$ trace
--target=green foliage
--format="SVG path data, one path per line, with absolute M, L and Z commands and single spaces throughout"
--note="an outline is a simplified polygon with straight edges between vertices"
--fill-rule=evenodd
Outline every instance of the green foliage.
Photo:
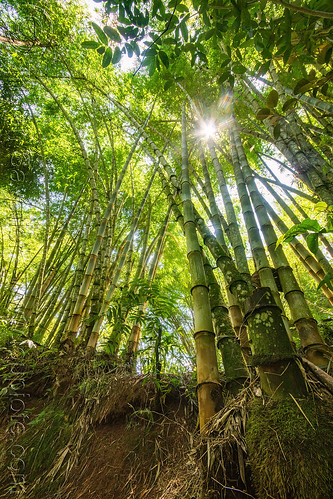
M 120 44 L 121 40 L 119 33 L 114 29 L 108 26 L 104 26 L 104 31 L 111 40 L 116 42 Z M 106 44 L 107 40 L 107 38 L 104 43 Z
M 21 449 L 24 449 L 24 468 L 20 470 L 25 476 L 25 485 L 34 483 L 34 481 L 50 471 L 53 465 L 57 466 L 57 460 L 62 457 L 58 455 L 58 451 L 63 451 L 71 436 L 72 428 L 72 424 L 69 420 L 63 407 L 57 403 L 48 405 L 46 409 L 41 412 L 29 423 L 27 423 L 27 427 L 23 433 L 18 435 L 13 443 Z M 59 487 L 59 477 L 55 477 L 56 471 L 52 480 L 43 481 L 35 484 L 34 494 L 53 494 Z M 6 455 L 10 460 L 10 449 L 1 449 L 5 451 Z M 2 462 L 2 474 L 4 474 L 4 467 Z M 19 417 L 23 417 L 21 413 Z M 9 445 L 13 445 L 12 441 Z
M 294 237 L 301 234 L 306 234 L 306 240 L 309 250 L 316 255 L 319 245 L 319 234 L 333 233 L 333 206 L 328 207 L 326 203 L 321 201 L 316 204 L 315 209 L 317 213 L 324 212 L 326 215 L 326 227 L 321 226 L 316 219 L 305 219 L 299 224 L 297 224 L 292 227 L 278 239 L 277 246 L 285 241 L 287 243 L 293 240 Z M 333 273 L 328 272 L 323 280 L 318 284 L 318 289 L 325 284 L 333 291 Z
M 5 163 L 5 181 L 10 187 L 10 156 L 23 162 L 27 150 L 32 160 L 25 167 L 40 194 L 37 208 L 20 205 L 26 218 L 21 231 L 19 268 L 12 280 L 19 275 L 16 290 L 26 290 L 41 261 L 42 249 L 23 276 L 19 273 L 43 244 L 46 220 L 46 208 L 40 144 L 27 107 L 29 102 L 38 123 L 45 155 L 50 187 L 50 234 L 55 229 L 58 236 L 63 223 L 80 194 L 82 196 L 67 230 L 62 250 L 80 239 L 91 205 L 91 173 L 84 162 L 77 140 L 57 103 L 30 71 L 33 67 L 72 118 L 85 147 L 88 159 L 95 169 L 98 199 L 102 213 L 109 198 L 108 184 L 114 185 L 136 133 L 132 123 L 115 109 L 108 99 L 108 95 L 126 105 L 141 124 L 147 115 L 149 104 L 157 97 L 148 132 L 162 151 L 169 136 L 176 149 L 166 148 L 164 156 L 178 175 L 179 115 L 185 90 L 193 98 L 200 113 L 206 117 L 213 116 L 220 128 L 216 139 L 227 156 L 219 155 L 229 185 L 233 187 L 233 171 L 228 159 L 229 151 L 225 141 L 230 117 L 230 86 L 234 89 L 234 106 L 239 125 L 254 133 L 272 125 L 271 140 L 280 138 L 284 126 L 288 126 L 288 112 L 294 112 L 311 130 L 320 124 L 306 120 L 299 94 L 286 100 L 279 89 L 262 87 L 257 76 L 269 72 L 273 60 L 282 84 L 293 90 L 302 77 L 314 85 L 330 85 L 329 48 L 323 47 L 324 30 L 330 30 L 330 20 L 314 22 L 286 9 L 263 2 L 237 2 L 226 9 L 214 9 L 211 4 L 202 2 L 122 2 L 103 2 L 109 15 L 102 15 L 102 20 L 92 23 L 75 1 L 65 5 L 52 1 L 48 25 L 41 12 L 39 28 L 34 36 L 29 15 L 30 7 L 11 1 L 15 18 L 5 17 L 4 28 L 14 39 L 51 43 L 51 47 L 21 47 L 8 44 L 0 57 L 9 76 L 2 74 L 3 115 L 7 124 L 2 130 L 6 147 L 1 160 Z M 134 321 L 142 325 L 144 341 L 142 355 L 152 356 L 157 324 L 162 321 L 166 366 L 170 366 L 174 351 L 181 357 L 187 347 L 193 350 L 190 288 L 183 236 L 175 223 L 171 222 L 167 244 L 158 271 L 158 289 L 139 282 L 116 292 L 102 330 L 103 342 L 118 326 L 123 334 L 120 350 Z M 138 194 L 150 177 L 151 168 L 144 153 L 135 155 L 130 175 L 126 176 L 117 200 L 117 211 L 111 261 L 115 257 L 139 201 Z M 252 169 L 260 170 L 256 154 L 263 151 L 273 154 L 274 146 L 259 140 L 255 135 L 241 133 Z M 152 226 L 149 244 L 158 230 L 167 206 L 157 181 L 152 190 Z M 244 82 L 248 76 L 257 85 L 259 108 L 257 117 L 262 123 L 253 123 L 254 113 L 243 98 Z M 73 261 L 65 258 L 56 273 L 55 282 L 70 262 L 70 273 L 56 301 L 56 306 L 62 305 L 65 294 L 72 285 L 72 278 L 79 261 L 78 252 Z M 16 232 L 3 223 L 9 216 L 9 209 L 1 218 L 4 235 L 4 266 L 9 262 L 16 246 L 12 242 Z M 134 78 L 129 72 L 114 71 L 112 64 L 119 64 L 120 71 L 126 54 L 136 66 L 146 68 Z M 94 211 L 87 241 L 86 255 L 90 253 L 96 234 L 98 213 Z M 135 244 L 129 279 L 133 279 L 141 248 Z M 48 296 L 58 289 L 53 282 L 41 299 L 40 322 Z M 194 154 L 196 147 L 196 116 L 189 128 Z M 245 234 L 238 199 L 233 198 L 243 237 Z M 145 320 L 137 310 L 145 297 L 149 303 Z M 316 249 L 317 231 L 311 231 L 308 237 L 309 248 Z M 93 324 L 94 314 L 89 314 L 83 321 L 82 332 Z M 53 311 L 47 334 L 51 331 L 60 313 Z M 328 135 L 321 132 L 318 148 L 329 143 Z M 315 292 L 305 278 L 308 293 L 313 301 Z M 12 276 L 9 272 L 4 287 L 7 293 Z M 193 166 L 199 171 L 200 165 L 192 153 Z M 320 70 L 312 68 L 314 60 L 321 65 Z M 30 203 L 33 189 L 29 189 L 26 195 Z M 218 188 L 214 180 L 213 192 L 218 197 Z M 16 134 L 16 124 L 25 132 Z M 11 303 L 11 314 L 16 304 L 15 299 Z M 59 262 L 64 254 L 60 251 L 57 257 Z M 11 135 L 16 138 L 11 143 L 7 140 Z M 318 83 L 321 73 L 326 80 Z M 145 224 L 144 219 L 140 224 L 139 232 Z M 201 205 L 195 200 L 196 207 L 201 210 Z M 268 125 L 262 121 L 269 117 Z
M 29 117 L 23 107 L 23 102 L 18 102 L 14 94 L 15 89 L 9 87 L 8 82 L 3 85 L 0 97 L 0 183 L 3 187 L 6 186 L 9 191 L 17 195 L 25 198 L 30 197 L 37 197 L 40 193 L 40 186 L 38 180 L 38 175 L 41 171 L 40 159 L 35 149 L 33 142 L 33 131 Z
M 234 2 L 230 5 L 217 6 L 206 2 L 191 1 L 187 5 L 174 2 L 166 3 L 162 1 L 152 2 L 150 6 L 132 1 L 124 2 L 105 0 L 103 3 L 107 14 L 113 14 L 117 19 L 117 29 L 133 51 L 135 43 L 137 50 L 136 55 L 141 57 L 141 67 L 147 66 L 151 75 L 156 70 L 163 72 L 163 66 L 169 67 L 169 61 L 175 61 L 183 52 L 188 53 L 192 67 L 210 65 L 210 53 L 212 49 L 217 49 L 222 40 L 224 45 L 223 50 L 227 58 L 220 68 L 212 66 L 213 71 L 217 73 L 221 85 L 226 79 L 233 88 L 235 76 L 244 74 L 248 67 L 244 62 L 248 53 L 255 54 L 256 64 L 251 66 L 257 75 L 264 75 L 269 69 L 271 59 L 281 59 L 291 70 L 296 60 L 301 64 L 308 63 L 311 58 L 326 69 L 330 63 L 332 52 L 332 43 L 327 41 L 325 36 L 332 24 L 331 18 L 317 20 L 315 16 L 308 15 L 300 15 L 296 9 L 283 8 L 270 2 Z M 324 77 L 308 80 L 304 86 L 305 77 L 297 83 L 295 93 L 311 90 L 315 93 L 320 90 L 326 92 L 324 88 L 331 78 L 329 72 Z M 139 41 L 148 36 L 153 40 L 146 43 L 148 49 L 143 48 Z M 232 52 L 237 56 L 234 62 Z M 117 42 L 121 43 L 117 36 Z
M 278 93 L 274 88 L 269 94 L 266 99 L 267 106 L 270 108 L 274 108 L 277 106 L 279 97 Z
M 22 331 L 9 326 L 5 324 L 0 323 L 0 349 L 5 355 L 5 352 L 12 352 L 15 347 L 21 341 L 23 341 L 24 337 Z

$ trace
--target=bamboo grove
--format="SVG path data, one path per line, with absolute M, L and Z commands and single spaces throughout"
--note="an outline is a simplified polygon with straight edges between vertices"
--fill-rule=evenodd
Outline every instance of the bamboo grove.
M 319 308 L 330 316 L 333 302 L 332 286 L 325 276 L 332 276 L 333 243 L 329 231 L 317 230 L 317 247 L 312 251 L 307 244 L 313 225 L 281 244 L 281 237 L 293 226 L 312 220 L 314 211 L 322 224 L 333 204 L 332 129 L 331 89 L 319 95 L 294 94 L 287 68 L 278 58 L 271 60 L 264 76 L 239 75 L 234 84 L 210 82 L 210 73 L 191 69 L 168 90 L 163 90 L 159 76 L 137 75 L 135 84 L 130 73 L 111 68 L 102 69 L 98 53 L 81 47 L 88 35 L 87 15 L 74 3 L 65 9 L 54 1 L 47 17 L 44 11 L 34 11 L 40 30 L 40 43 L 24 43 L 24 10 L 15 36 L 13 20 L 5 19 L 3 28 L 10 34 L 1 38 L 2 183 L 0 312 L 2 330 L 21 331 L 29 340 L 70 353 L 81 349 L 91 356 L 103 352 L 115 362 L 135 371 L 137 358 L 142 366 L 147 340 L 141 340 L 141 330 L 163 326 L 165 335 L 172 333 L 189 369 L 195 353 L 201 430 L 221 405 L 221 367 L 230 393 L 235 394 L 257 371 L 263 391 L 274 398 L 304 397 L 308 393 L 300 355 L 324 370 L 332 363 L 330 350 L 318 326 Z M 218 130 L 206 138 L 202 124 L 214 120 Z M 310 63 L 325 78 L 329 64 Z M 52 34 L 56 42 L 45 43 Z M 151 322 L 145 322 L 145 314 L 150 314 Z M 33 193 L 39 189 L 39 202 Z

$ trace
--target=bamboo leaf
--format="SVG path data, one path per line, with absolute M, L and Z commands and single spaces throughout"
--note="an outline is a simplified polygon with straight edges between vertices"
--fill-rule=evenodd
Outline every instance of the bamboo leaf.
M 118 22 L 126 25 L 131 25 L 132 23 L 131 21 L 124 17 L 118 16 Z
M 233 66 L 233 72 L 236 74 L 244 74 L 246 72 L 246 68 L 241 64 L 237 64 Z
M 100 45 L 100 43 L 96 41 L 90 40 L 88 41 L 86 41 L 82 42 L 81 46 L 84 48 L 89 49 L 97 49 Z
M 179 12 L 188 12 L 189 10 L 187 6 L 183 4 L 179 4 L 176 6 L 176 10 Z
M 306 233 L 309 230 L 316 233 L 316 235 L 323 230 L 317 221 L 309 219 L 304 219 L 301 224 L 297 224 L 292 227 L 282 236 L 277 240 L 276 247 L 283 242 L 291 242 L 294 237 L 300 234 Z M 310 244 L 313 245 L 311 237 L 310 239 Z
M 285 112 L 291 108 L 295 107 L 295 106 L 297 103 L 298 102 L 296 98 L 289 98 L 284 104 L 282 108 L 283 111 Z
M 316 77 L 316 72 L 313 68 L 312 71 L 311 69 L 308 75 L 308 79 L 311 81 L 313 81 Z
M 188 40 L 188 29 L 186 23 L 187 22 L 182 22 L 180 25 L 180 30 L 181 28 L 182 35 L 186 43 Z
M 133 51 L 136 55 L 138 58 L 140 55 L 140 49 L 138 45 L 134 40 L 133 42 L 132 40 L 131 45 L 133 49 Z
M 305 78 L 303 78 L 297 82 L 294 88 L 294 92 L 295 96 L 297 94 L 303 93 L 312 88 L 313 88 L 314 84 L 314 83 Z
M 230 71 L 225 71 L 218 79 L 218 83 L 221 84 L 225 81 L 230 77 Z
M 297 226 L 301 228 L 301 230 L 310 230 L 316 232 L 320 232 L 321 230 L 322 229 L 317 220 L 308 219 L 304 219 L 301 224 L 300 224 Z
M 333 217 L 329 216 L 327 216 L 327 222 L 326 231 L 329 233 L 333 232 Z
M 164 85 L 164 90 L 166 91 L 173 85 L 174 81 L 172 80 L 168 80 Z
M 116 45 L 112 59 L 112 64 L 116 64 L 120 61 L 121 57 L 121 52 L 119 47 L 117 46 Z
M 106 36 L 102 29 L 96 23 L 92 22 L 91 24 L 99 39 L 104 45 L 107 45 L 108 41 Z
M 263 108 L 259 110 L 256 115 L 256 118 L 261 121 L 267 118 L 272 115 L 272 111 L 268 108 Z
M 332 292 L 333 290 L 333 274 L 330 272 L 328 272 L 325 276 L 323 280 L 319 283 L 317 288 L 318 290 L 324 285 L 326 285 Z
M 307 235 L 306 240 L 308 247 L 312 253 L 316 254 L 318 250 L 318 238 L 319 234 L 317 233 L 312 233 Z
M 104 29 L 104 31 L 111 40 L 116 42 L 119 43 L 121 42 L 121 38 L 118 32 L 114 29 L 108 26 L 105 26 Z
M 318 54 L 317 59 L 318 64 L 321 64 L 328 63 L 330 58 L 332 54 L 332 44 L 325 44 L 321 49 Z
M 133 54 L 133 50 L 132 46 L 128 43 L 125 43 L 126 51 L 127 49 L 127 54 L 129 58 L 132 58 Z
M 167 69 L 169 66 L 169 59 L 167 55 L 164 51 L 160 51 L 159 50 L 158 55 L 161 61 Z
M 326 203 L 322 201 L 321 201 L 317 203 L 316 204 L 314 208 L 316 211 L 320 212 L 324 212 L 326 211 L 328 207 L 327 203 Z
M 111 63 L 112 57 L 112 51 L 110 47 L 108 47 L 105 52 L 103 58 L 102 63 L 102 67 L 105 68 Z
M 280 136 L 281 131 L 281 127 L 279 123 L 277 123 L 274 127 L 273 132 L 274 138 L 277 140 Z
M 266 99 L 266 103 L 268 107 L 269 108 L 274 108 L 277 106 L 279 95 L 278 93 L 274 88 L 269 94 Z
M 276 244 L 276 248 L 281 245 L 284 241 L 285 240 L 285 236 L 284 234 L 280 236 L 277 240 Z

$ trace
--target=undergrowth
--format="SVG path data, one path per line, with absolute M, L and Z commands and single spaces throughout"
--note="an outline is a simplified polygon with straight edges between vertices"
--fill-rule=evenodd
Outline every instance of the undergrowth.
M 41 348 L 29 348 L 19 342 L 10 352 L 5 345 L 1 348 L 4 355 L 0 360 L 0 398 L 3 402 L 3 422 L 9 421 L 8 405 L 11 398 L 22 390 L 43 401 L 41 412 L 18 433 L 15 443 L 25 449 L 24 459 L 25 489 L 21 498 L 71 498 L 84 479 L 89 491 L 95 488 L 96 458 L 100 459 L 99 465 L 107 475 L 117 463 L 109 462 L 109 452 L 100 456 L 100 448 L 96 446 L 96 434 L 108 449 L 110 432 L 119 430 L 119 457 L 125 469 L 121 472 L 121 490 L 127 494 L 149 489 L 152 497 L 174 498 L 211 497 L 225 498 L 251 496 L 257 499 L 330 499 L 333 488 L 332 464 L 333 460 L 332 398 L 319 382 L 309 379 L 314 391 L 308 399 L 272 402 L 263 397 L 256 378 L 234 398 L 224 391 L 225 407 L 209 421 L 206 434 L 198 438 L 196 432 L 197 405 L 193 377 L 163 374 L 157 386 L 155 375 L 133 375 L 121 368 L 115 369 L 113 365 L 83 356 L 57 356 Z M 1 444 L 0 481 L 8 497 L 10 479 L 8 451 L 13 442 Z M 156 405 L 156 393 L 160 404 Z M 104 440 L 103 427 L 107 433 Z M 88 465 L 90 476 L 86 471 Z

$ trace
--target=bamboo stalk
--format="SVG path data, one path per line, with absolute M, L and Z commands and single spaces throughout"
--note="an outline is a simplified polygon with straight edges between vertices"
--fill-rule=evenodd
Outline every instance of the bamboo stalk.
M 288 191 L 289 190 L 285 190 L 283 184 L 279 185 L 279 183 L 277 181 L 277 183 L 281 188 L 285 194 L 303 217 L 304 218 L 310 218 L 309 216 L 303 208 L 294 198 Z M 333 257 L 333 248 L 329 241 L 327 239 L 323 234 L 319 234 L 319 237 L 332 257 Z M 267 164 L 267 163 L 262 160 L 261 156 L 259 156 L 261 161 L 262 161 L 266 168 L 273 177 L 275 181 L 279 180 L 277 178 Z M 258 176 L 259 180 L 261 179 Z
M 321 171 L 316 168 L 308 159 L 302 150 L 298 146 L 297 140 L 303 140 L 300 133 L 294 134 L 295 131 L 293 126 L 293 134 L 290 133 L 285 120 L 281 124 L 281 129 L 280 136 L 275 141 L 275 145 L 288 160 L 298 177 L 314 192 L 318 195 L 318 197 L 329 204 L 333 204 L 333 195 L 332 190 L 328 185 L 326 180 L 323 176 Z M 260 108 L 260 107 L 251 94 L 248 89 L 245 89 L 252 108 L 256 113 Z M 273 137 L 274 131 L 274 127 L 269 118 L 265 118 L 263 121 L 265 125 Z M 248 83 L 249 87 L 253 86 L 252 84 Z
M 325 278 L 325 273 L 322 268 L 317 261 L 303 245 L 295 238 L 288 244 L 294 249 L 295 253 L 305 266 L 310 272 L 313 277 L 318 284 Z M 287 225 L 283 221 L 275 212 L 269 204 L 263 199 L 264 204 L 270 217 L 281 232 L 284 235 L 288 229 Z M 333 292 L 326 286 L 322 286 L 322 290 L 332 305 L 333 305 Z
M 283 92 L 286 94 L 295 98 L 300 102 L 311 106 L 333 115 L 333 105 L 327 102 L 321 100 L 317 98 L 311 96 L 307 96 L 303 94 L 299 94 L 295 95 L 293 90 L 283 86 Z M 274 87 L 274 83 L 262 77 L 257 78 L 270 87 Z
M 87 347 L 90 348 L 95 348 L 96 346 L 99 334 L 100 328 L 103 322 L 105 314 L 109 305 L 113 295 L 124 264 L 128 252 L 133 238 L 138 226 L 139 220 L 146 202 L 156 173 L 156 168 L 153 172 L 139 208 L 133 221 L 132 227 L 127 237 L 127 240 L 120 260 L 117 268 L 114 274 L 113 279 L 103 303 L 100 308 L 98 315 L 98 319 L 95 321 L 93 329 L 89 339 Z
M 238 223 L 232 202 L 229 193 L 224 174 L 220 163 L 217 157 L 212 140 L 208 140 L 208 145 L 212 161 L 216 174 L 225 209 L 228 225 L 228 235 L 233 248 L 237 267 L 240 272 L 249 283 L 250 278 L 250 274 L 247 260 L 245 250 L 238 226 Z
M 284 211 L 287 214 L 294 224 L 300 224 L 301 221 L 293 212 L 280 196 L 278 195 L 276 191 L 269 186 L 265 181 L 261 181 L 265 187 L 276 200 Z M 318 262 L 322 267 L 325 272 L 333 272 L 333 269 L 329 262 L 324 255 L 320 249 L 317 249 L 316 255 Z M 305 240 L 308 233 L 305 233 L 302 235 Z M 303 247 L 306 252 L 307 250 Z M 265 205 L 266 207 L 266 202 Z
M 200 431 L 204 433 L 204 428 L 209 419 L 215 414 L 220 407 L 221 399 L 214 333 L 209 302 L 209 292 L 206 283 L 201 251 L 197 236 L 190 188 L 186 129 L 185 104 L 183 104 L 182 121 L 182 189 L 181 193 L 184 215 L 184 229 L 187 247 L 187 255 L 190 269 L 194 315 L 194 337 L 196 345 L 197 359 L 197 388 L 199 407 Z
M 281 246 L 276 247 L 277 239 L 275 232 L 272 226 L 265 207 L 262 202 L 261 196 L 257 189 L 254 178 L 248 164 L 239 135 L 235 130 L 233 134 L 241 163 L 245 181 L 250 193 L 251 197 L 267 246 L 275 267 L 277 269 L 282 288 L 286 299 L 288 303 L 292 318 L 300 337 L 302 344 L 307 356 L 315 363 L 320 366 L 327 366 L 330 354 L 320 335 L 316 322 L 313 318 L 306 301 L 303 293 L 300 289 L 296 279 Z
M 133 155 L 141 137 L 141 133 L 135 141 L 125 162 L 114 189 L 101 221 L 92 251 L 91 251 L 89 259 L 73 312 L 68 329 L 67 338 L 69 342 L 73 342 L 74 339 L 77 333 L 81 318 L 84 303 L 86 299 L 97 261 L 97 257 L 103 241 L 110 216 L 114 207 L 116 196 L 124 178 Z M 151 112 L 147 119 L 147 123 L 151 115 Z
M 141 328 L 141 320 L 145 314 L 148 303 L 147 299 L 144 298 L 138 310 L 138 315 L 140 319 L 136 321 L 131 330 L 127 343 L 126 348 L 125 361 L 131 370 L 133 370 L 135 360 L 135 356 L 139 347 Z M 158 240 L 152 263 L 151 264 L 148 275 L 148 283 L 151 284 L 154 280 L 159 262 L 161 258 L 165 241 L 165 238 L 171 212 L 171 207 L 169 207 L 158 236 Z
M 207 257 L 203 255 L 204 266 L 207 284 L 209 289 L 209 298 L 216 337 L 217 346 L 221 352 L 227 383 L 227 387 L 234 395 L 240 390 L 249 376 L 249 373 L 244 360 L 239 342 L 235 335 L 234 330 L 230 321 L 228 307 L 224 304 L 220 288 Z
M 225 241 L 221 225 L 221 214 L 216 202 L 212 187 L 210 176 L 206 162 L 203 149 L 201 143 L 199 143 L 199 156 L 203 171 L 205 182 L 205 186 L 204 184 L 206 194 L 212 214 L 211 219 L 217 240 L 227 255 L 229 251 Z M 234 295 L 227 289 L 227 294 L 228 298 L 230 319 L 237 337 L 240 339 L 240 345 L 244 355 L 248 358 L 251 354 L 247 334 L 246 328 L 243 324 L 243 316 L 242 311 Z M 226 221 L 225 222 L 224 229 L 229 239 L 229 228 Z M 249 268 L 247 273 L 244 277 L 250 278 Z

